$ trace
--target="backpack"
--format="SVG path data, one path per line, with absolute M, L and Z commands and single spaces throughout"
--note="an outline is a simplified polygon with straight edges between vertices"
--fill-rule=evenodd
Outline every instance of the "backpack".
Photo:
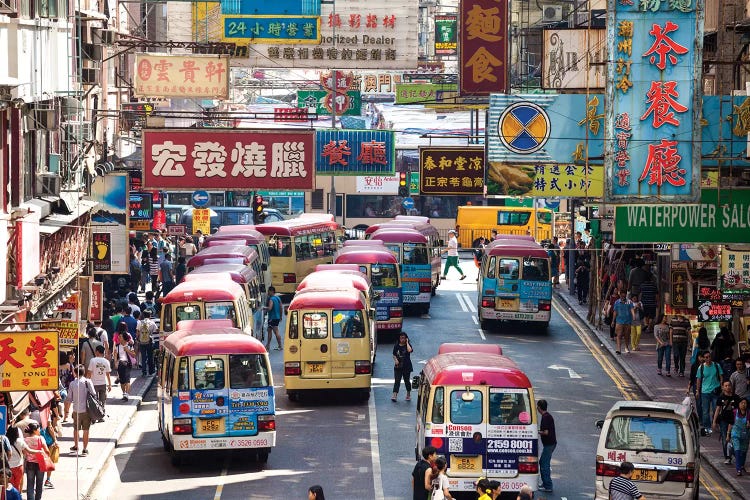
M 152 317 L 154 317 L 156 312 L 155 307 L 155 303 L 149 303 L 145 301 L 141 303 L 140 308 L 142 312 L 148 311 L 150 312 Z
M 139 343 L 143 344 L 147 344 L 151 343 L 151 337 L 149 325 L 144 319 L 141 323 L 138 333 L 138 339 Z

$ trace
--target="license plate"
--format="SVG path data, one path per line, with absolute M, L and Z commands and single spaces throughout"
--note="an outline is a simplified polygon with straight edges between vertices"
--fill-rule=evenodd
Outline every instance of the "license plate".
M 482 473 L 482 463 L 481 456 L 457 456 L 453 455 L 451 458 L 451 466 L 452 472 L 461 472 Z
M 511 299 L 497 298 L 497 308 L 503 310 L 514 311 L 518 311 L 518 303 L 517 299 Z
M 199 419 L 198 434 L 225 434 L 225 423 L 224 418 L 215 418 L 213 419 Z
M 656 470 L 634 469 L 633 473 L 630 480 L 637 481 L 645 481 L 656 482 L 658 479 L 658 475 Z
M 322 374 L 324 370 L 324 363 L 314 363 L 308 362 L 307 365 L 307 372 L 311 374 Z

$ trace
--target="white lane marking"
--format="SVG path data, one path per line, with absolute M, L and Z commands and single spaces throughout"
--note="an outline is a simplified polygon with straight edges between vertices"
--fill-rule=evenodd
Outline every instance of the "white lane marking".
M 457 299 L 463 312 L 468 312 L 468 309 L 464 303 L 461 294 L 456 294 L 455 296 Z
M 575 371 L 570 368 L 564 366 L 558 365 L 552 365 L 547 367 L 550 369 L 555 370 L 567 370 L 570 378 L 573 379 L 578 379 L 583 378 L 575 372 Z
M 371 394 L 368 405 L 370 425 L 370 445 L 371 449 L 374 495 L 374 500 L 384 500 L 383 485 L 381 474 L 381 470 L 379 450 L 377 422 L 374 394 Z
M 463 298 L 471 312 L 477 312 L 476 308 L 472 301 L 467 294 L 462 294 Z
M 478 327 L 479 334 L 482 340 L 486 340 L 486 338 L 483 329 L 479 328 Z
M 476 316 L 472 316 L 472 319 L 476 326 L 477 324 L 478 326 L 478 320 Z
M 228 471 L 228 467 L 229 459 L 226 459 L 224 466 L 220 475 L 216 490 L 214 497 L 214 500 L 219 500 L 221 496 Z

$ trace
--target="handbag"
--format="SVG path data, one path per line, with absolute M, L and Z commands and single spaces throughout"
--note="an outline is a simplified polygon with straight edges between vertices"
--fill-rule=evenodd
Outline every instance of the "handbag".
M 44 473 L 45 472 L 50 472 L 55 470 L 55 465 L 50 456 L 45 452 L 43 451 L 37 455 L 40 460 L 38 463 L 40 471 Z
M 91 391 L 87 390 L 87 394 L 86 405 L 87 412 L 92 422 L 95 422 L 102 419 L 105 415 L 105 411 L 104 407 L 99 400 Z
M 60 450 L 58 445 L 53 445 L 49 447 L 50 451 L 50 459 L 51 459 L 53 463 L 57 463 L 59 460 L 60 454 Z

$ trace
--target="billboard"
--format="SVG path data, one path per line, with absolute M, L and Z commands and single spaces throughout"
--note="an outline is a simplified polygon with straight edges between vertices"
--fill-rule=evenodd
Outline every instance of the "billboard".
M 456 15 L 442 14 L 436 14 L 434 18 L 435 28 L 435 55 L 442 56 L 454 56 L 458 54 L 457 41 L 457 35 L 458 21 Z
M 608 65 L 607 86 L 607 118 L 605 122 L 605 163 L 606 175 L 605 200 L 612 203 L 644 203 L 697 202 L 700 197 L 700 145 L 701 90 L 704 2 L 624 2 L 609 0 L 607 12 L 607 54 L 612 63 Z
M 307 109 L 314 108 L 316 114 L 320 116 L 325 115 L 331 115 L 333 111 L 334 101 L 336 105 L 336 112 L 337 116 L 361 116 L 361 92 L 348 90 L 350 91 L 343 92 L 337 91 L 337 95 L 334 100 L 333 93 L 325 90 L 297 90 L 297 107 Z
M 316 170 L 318 175 L 393 175 L 395 171 L 395 136 L 393 131 L 381 130 L 349 130 L 329 129 L 316 131 Z
M 222 14 L 244 14 L 260 16 L 261 15 L 285 15 L 289 16 L 296 15 L 320 16 L 321 0 L 275 0 L 271 2 L 264 0 L 240 0 L 238 1 L 227 1 L 221 2 L 221 10 Z
M 166 97 L 228 99 L 229 79 L 229 55 L 178 55 L 147 53 L 137 53 L 135 57 L 134 92 L 136 97 Z
M 418 0 L 382 0 L 378 2 L 363 0 L 349 0 L 334 6 L 333 2 L 321 5 L 320 44 L 300 44 L 274 43 L 260 47 L 250 46 L 247 59 L 234 58 L 231 64 L 256 68 L 335 68 L 340 70 L 363 69 L 383 70 L 394 69 L 412 69 L 417 67 L 418 53 L 418 37 L 417 32 Z
M 17 331 L 0 333 L 0 386 L 3 391 L 53 391 L 58 389 L 59 383 L 58 367 L 59 355 L 58 332 L 53 330 L 47 331 L 35 330 L 33 331 Z
M 91 225 L 92 234 L 95 238 L 92 244 L 92 256 L 94 260 L 95 272 L 103 274 L 129 274 L 129 191 L 128 174 L 124 172 L 116 172 L 103 176 L 97 177 L 92 181 L 91 192 L 91 199 L 99 203 L 92 212 Z
M 750 251 L 734 250 L 726 246 L 721 250 L 721 278 L 722 288 L 726 293 L 750 295 Z
M 308 190 L 314 188 L 314 130 L 302 130 L 272 129 L 267 130 L 249 129 L 145 129 L 142 134 L 143 152 L 144 186 L 151 189 L 202 190 L 220 189 L 244 190 L 267 189 L 297 189 Z
M 485 156 L 483 147 L 419 147 L 419 188 L 420 194 L 429 195 L 483 195 L 485 172 Z
M 542 88 L 553 90 L 569 90 L 574 89 L 603 90 L 606 82 L 606 29 L 596 29 L 580 28 L 578 29 L 547 29 L 543 31 L 542 77 L 541 84 Z
M 395 104 L 433 104 L 442 102 L 445 94 L 449 92 L 451 96 L 457 95 L 458 85 L 454 84 L 413 83 L 400 83 L 395 85 Z
M 459 8 L 460 20 L 460 55 L 459 59 L 460 91 L 462 95 L 485 95 L 506 92 L 508 86 L 507 71 L 508 50 L 507 31 L 510 24 L 508 16 L 508 0 L 461 0 Z
M 257 15 L 222 15 L 223 42 L 231 42 L 261 44 L 289 43 L 310 44 L 316 44 L 320 42 L 320 16 L 296 16 L 274 15 L 269 16 Z
M 359 194 L 370 194 L 397 195 L 399 184 L 399 176 L 358 176 L 356 179 L 356 192 Z

